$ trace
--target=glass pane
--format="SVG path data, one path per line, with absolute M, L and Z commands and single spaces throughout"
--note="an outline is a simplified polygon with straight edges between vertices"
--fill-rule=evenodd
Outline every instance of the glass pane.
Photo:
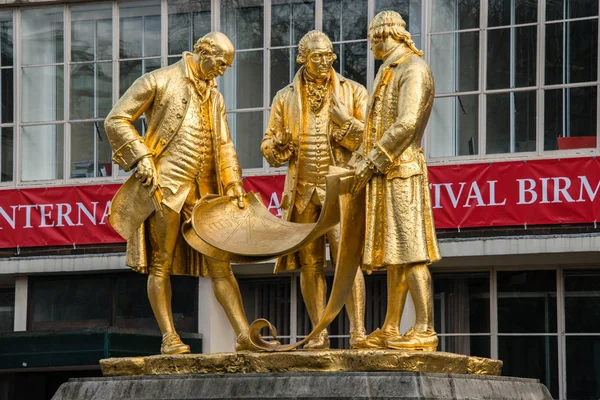
M 536 93 L 533 91 L 517 92 L 494 94 L 487 95 L 486 148 L 486 154 L 493 154 L 519 152 L 536 151 Z
M 450 93 L 477 90 L 479 78 L 479 32 L 469 32 L 464 33 L 433 35 L 431 39 L 431 66 L 435 79 L 437 93 Z
M 64 151 L 64 129 L 63 125 L 41 125 L 39 126 L 26 126 L 22 128 L 21 145 L 21 180 L 24 181 L 63 179 Z
M 442 351 L 479 357 L 484 357 L 489 358 L 491 354 L 490 349 L 490 336 L 438 336 L 439 340 L 438 351 Z
M 369 333 L 382 326 L 385 319 L 387 304 L 387 287 L 386 274 L 380 273 L 369 275 L 365 275 L 366 302 L 365 309 L 365 328 L 368 334 Z
M 531 378 L 538 379 L 548 388 L 555 399 L 558 399 L 558 382 L 557 341 L 556 336 L 524 336 L 518 337 L 512 336 L 508 337 L 498 336 L 498 359 L 503 361 L 502 375 L 524 378 Z
M 12 11 L 0 13 L 0 66 L 13 66 L 13 20 Z
M 432 32 L 441 32 L 475 28 L 479 28 L 480 10 L 480 0 L 433 0 Z
M 598 20 L 593 20 L 581 21 L 546 25 L 546 84 L 555 84 L 596 81 L 597 77 L 598 49 Z M 569 48 L 564 49 L 564 42 Z M 569 60 L 565 66 L 565 58 Z
M 92 122 L 71 123 L 71 178 L 102 177 L 111 176 L 112 172 L 112 151 L 103 126 L 103 121 Z
M 292 68 L 295 63 L 294 54 L 294 48 L 285 48 L 283 49 L 274 49 L 270 50 L 271 54 L 270 61 L 270 80 L 271 78 L 270 87 L 271 92 L 270 97 L 272 101 L 276 93 L 287 85 L 292 81 L 294 72 Z
M 8 127 L 6 128 L 1 128 L 0 145 L 0 181 L 5 182 L 12 181 L 14 178 L 13 174 L 14 146 L 14 142 L 13 127 Z
M 185 51 L 192 51 L 194 43 L 200 38 L 211 31 L 211 13 L 209 0 L 201 0 L 191 2 L 187 0 L 170 0 L 168 3 L 169 23 L 168 40 L 168 50 L 169 54 L 179 54 Z
M 469 95 L 444 98 L 436 98 L 434 102 L 429 124 L 431 128 L 430 153 L 430 157 L 436 157 L 470 155 L 478 154 L 478 114 L 479 108 L 478 95 Z
M 48 121 L 62 120 L 64 117 L 64 66 L 53 66 L 23 68 L 22 79 L 22 118 L 23 122 Z
M 160 1 L 156 0 L 142 0 L 144 1 L 126 2 L 119 3 L 120 23 L 120 58 L 135 58 L 156 56 L 160 56 L 161 31 L 160 26 Z
M 264 45 L 264 4 L 262 0 L 223 0 L 221 3 L 221 28 L 226 35 L 230 38 L 236 50 L 255 48 L 262 48 Z
M 112 300 L 110 279 L 106 277 L 94 276 L 96 277 L 67 279 L 61 278 L 41 278 L 33 281 L 31 287 L 32 326 L 34 330 L 48 330 L 54 328 L 77 328 L 109 326 L 111 321 Z
M 1 109 L 0 120 L 3 123 L 12 123 L 14 119 L 14 72 L 13 68 L 9 68 L 5 69 L 1 69 L 0 72 Z
M 75 64 L 71 66 L 71 80 L 70 89 L 71 99 L 77 100 L 70 102 L 71 119 L 97 118 L 106 116 L 110 110 L 112 105 L 112 63 L 87 63 L 83 64 Z
M 0 332 L 12 332 L 14 329 L 14 317 L 15 295 L 15 289 L 2 289 L 0 292 Z
M 488 26 L 502 26 L 537 22 L 537 0 L 488 0 Z
M 434 317 L 436 332 L 441 334 L 448 333 L 490 333 L 490 313 L 489 292 L 490 282 L 489 273 L 485 273 L 457 274 L 433 274 L 433 283 L 435 304 Z
M 366 71 L 367 67 L 367 50 L 368 42 L 360 42 L 358 43 L 354 43 L 340 44 L 341 50 L 338 57 L 338 61 L 342 67 L 341 74 L 345 77 L 366 86 L 367 82 L 366 81 L 367 75 Z
M 22 9 L 22 65 L 42 64 L 59 63 L 63 62 L 63 10 L 61 6 L 60 8 L 26 9 Z
M 228 69 L 224 76 L 224 90 L 223 94 L 228 109 L 239 109 L 263 106 L 263 90 L 264 86 L 263 79 L 263 50 L 259 51 L 241 52 L 236 53 L 232 68 Z
M 565 271 L 564 276 L 565 298 L 565 326 L 566 332 L 575 333 L 600 333 L 600 319 L 588 317 L 594 315 L 600 315 L 600 271 Z
M 263 111 L 253 112 L 233 113 L 227 114 L 227 118 L 232 139 L 236 148 L 239 162 L 241 168 L 262 168 L 262 163 L 263 157 L 260 149 L 264 131 L 263 128 Z
M 75 6 L 71 8 L 71 60 L 74 62 L 83 61 L 110 60 L 112 57 L 112 3 L 99 4 L 80 6 Z
M 281 46 L 296 45 L 303 36 L 308 32 L 314 29 L 315 13 L 315 8 L 314 1 L 304 1 L 274 0 L 271 7 L 272 12 L 271 35 L 271 46 Z
M 600 337 L 596 336 L 590 337 L 582 336 L 566 337 L 566 362 L 567 394 L 567 399 L 595 399 L 600 398 L 600 372 L 598 367 L 600 362 Z
M 551 270 L 541 270 L 539 271 L 499 271 L 497 275 L 498 307 L 498 331 L 502 333 L 556 333 L 556 272 Z
M 585 148 L 596 148 L 596 125 L 597 113 L 596 109 L 597 101 L 597 86 L 576 88 L 551 90 L 545 91 L 545 117 L 544 150 L 555 150 Z
M 239 284 L 246 315 L 249 321 L 253 321 L 259 318 L 265 318 L 271 322 L 277 328 L 278 336 L 289 336 L 291 333 L 290 319 L 291 303 L 291 285 L 290 278 L 266 278 L 257 279 L 239 278 Z
M 375 0 L 375 14 L 376 14 L 382 11 L 391 10 L 400 13 L 407 25 L 407 30 L 409 30 L 411 34 L 421 33 L 421 22 L 422 0 Z
M 368 25 L 367 14 L 367 1 L 363 0 L 323 0 L 323 30 L 329 37 L 333 41 L 355 40 L 367 38 L 367 29 Z
M 536 41 L 537 35 L 536 26 L 529 26 L 525 27 L 491 30 L 488 33 L 488 51 L 487 58 L 488 62 L 487 89 L 495 89 L 534 86 L 536 82 L 536 53 L 537 45 Z M 510 48 L 511 35 L 515 41 L 515 47 L 512 52 Z
M 578 18 L 598 15 L 598 0 L 553 0 L 546 2 L 546 20 L 556 20 L 563 19 Z
M 122 96 L 125 92 L 134 82 L 138 78 L 144 74 L 160 68 L 161 59 L 147 59 L 143 60 L 122 61 L 119 63 L 120 71 L 120 81 L 119 85 L 120 89 L 120 96 Z

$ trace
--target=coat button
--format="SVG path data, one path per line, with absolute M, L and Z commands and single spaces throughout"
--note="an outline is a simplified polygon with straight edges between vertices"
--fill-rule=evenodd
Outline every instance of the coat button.
M 169 129 L 170 132 L 174 132 L 174 128 L 172 127 L 170 128 Z
M 182 117 L 183 116 L 179 113 L 176 115 L 178 119 L 181 119 Z
M 166 145 L 167 141 L 165 138 L 162 138 L 160 141 L 161 145 L 164 145 L 162 146 Z
M 187 99 L 183 98 L 182 100 L 183 104 L 186 104 L 187 103 Z

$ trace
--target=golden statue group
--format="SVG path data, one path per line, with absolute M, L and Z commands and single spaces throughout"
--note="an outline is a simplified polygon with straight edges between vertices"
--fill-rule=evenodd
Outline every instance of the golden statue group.
M 271 166 L 288 166 L 281 206 L 284 220 L 297 224 L 316 223 L 328 203 L 326 178 L 335 167 L 353 171 L 353 179 L 348 191 L 364 208 L 362 264 L 353 266 L 350 286 L 345 292 L 345 306 L 350 322 L 350 344 L 353 349 L 402 349 L 435 351 L 438 341 L 433 325 L 432 285 L 428 265 L 440 259 L 431 210 L 425 161 L 420 145 L 434 100 L 434 81 L 400 14 L 387 10 L 375 16 L 368 29 L 370 46 L 375 58 L 382 61 L 370 97 L 363 86 L 336 73 L 332 66 L 336 58 L 330 39 L 320 31 L 309 31 L 299 42 L 297 62 L 302 65 L 291 84 L 278 92 L 273 100 L 270 122 L 260 150 Z M 233 63 L 234 47 L 224 33 L 212 32 L 197 41 L 192 53 L 185 52 L 178 63 L 141 76 L 118 101 L 104 123 L 114 154 L 114 161 L 127 171 L 135 171 L 114 197 L 109 222 L 127 241 L 127 265 L 139 272 L 148 274 L 148 297 L 163 337 L 161 354 L 182 354 L 190 351 L 175 331 L 172 314 L 170 274 L 211 277 L 215 294 L 237 335 L 236 350 L 258 350 L 263 348 L 252 340 L 252 330 L 246 319 L 239 288 L 229 262 L 199 252 L 184 239 L 181 226 L 198 211 L 194 208 L 205 195 L 228 196 L 241 213 L 248 204 L 242 183 L 242 175 L 226 121 L 224 101 L 214 82 Z M 363 230 L 337 225 L 292 252 L 279 255 L 274 273 L 300 268 L 301 293 L 314 328 L 326 313 L 325 251 L 328 240 L 333 265 L 339 252 L 347 251 L 339 241 L 344 229 Z M 365 290 L 363 271 L 387 270 L 387 312 L 383 326 L 367 336 L 364 328 Z M 408 292 L 414 300 L 416 323 L 401 335 L 399 326 Z M 312 336 L 304 349 L 326 349 L 330 346 L 326 328 Z M 145 113 L 147 133 L 143 138 L 132 124 Z M 196 221 L 202 221 L 203 215 L 196 215 Z

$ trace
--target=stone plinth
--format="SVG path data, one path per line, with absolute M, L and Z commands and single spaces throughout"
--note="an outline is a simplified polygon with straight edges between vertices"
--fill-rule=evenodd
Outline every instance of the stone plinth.
M 502 365 L 502 361 L 443 352 L 413 352 L 393 350 L 324 350 L 320 351 L 300 351 L 276 353 L 250 352 L 177 355 L 167 356 L 163 355 L 157 356 L 105 359 L 100 361 L 102 371 L 105 376 L 165 375 L 182 374 L 220 374 L 224 373 L 241 374 L 251 373 L 314 372 L 402 371 L 459 374 L 492 375 L 500 375 Z
M 218 374 L 196 375 L 144 376 L 73 379 L 61 386 L 52 400 L 160 400 L 241 399 L 249 400 L 270 399 L 344 399 L 348 400 L 369 399 L 416 399 L 525 400 L 552 400 L 551 396 L 545 386 L 532 379 L 476 375 L 461 375 L 403 372 L 322 372 L 318 373 L 254 374 Z

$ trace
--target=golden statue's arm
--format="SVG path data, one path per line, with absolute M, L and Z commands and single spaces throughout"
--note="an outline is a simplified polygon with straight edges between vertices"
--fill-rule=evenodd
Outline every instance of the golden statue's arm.
M 364 122 L 366 119 L 366 112 L 368 104 L 368 92 L 362 85 L 356 85 L 353 93 L 354 99 L 354 103 L 353 114 L 348 121 L 341 126 L 333 126 L 333 136 L 340 145 L 352 151 L 356 151 L 363 143 L 364 126 Z
M 278 167 L 283 165 L 290 160 L 295 150 L 295 145 L 289 129 L 284 124 L 284 116 L 285 108 L 284 99 L 281 93 L 277 93 L 273 101 L 267 132 L 266 132 L 261 144 L 261 152 L 269 164 L 274 167 Z M 281 143 L 281 137 L 284 143 Z
M 136 80 L 133 84 L 117 102 L 105 120 L 104 127 L 112 148 L 115 149 L 113 159 L 122 168 L 126 171 L 128 171 L 135 167 L 138 161 L 142 158 L 152 153 L 144 143 L 144 140 L 134 127 L 133 122 L 139 118 L 150 106 L 154 100 L 157 85 L 152 74 L 146 74 Z
M 218 91 L 216 94 L 216 100 L 219 104 L 215 107 L 220 115 L 218 116 L 219 126 L 219 141 L 220 163 L 219 167 L 220 171 L 220 177 L 225 193 L 231 185 L 242 182 L 242 172 L 239 166 L 238 158 L 230 134 L 225 113 L 225 107 L 222 95 Z
M 377 169 L 383 173 L 387 172 L 392 166 L 394 162 L 415 140 L 417 134 L 422 134 L 429 117 L 429 112 L 425 115 L 421 110 L 430 109 L 434 96 L 434 83 L 432 74 L 425 64 L 409 66 L 402 77 L 397 107 L 399 116 L 378 141 L 374 148 L 369 152 L 368 157 Z

